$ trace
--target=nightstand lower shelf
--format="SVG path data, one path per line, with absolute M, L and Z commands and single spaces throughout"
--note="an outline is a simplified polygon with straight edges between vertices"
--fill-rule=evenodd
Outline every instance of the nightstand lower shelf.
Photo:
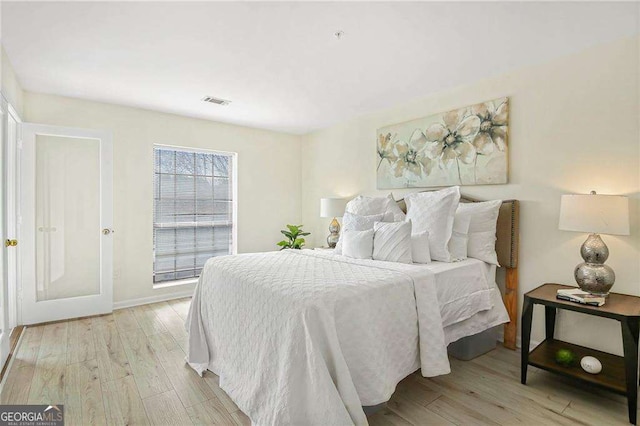
M 528 364 L 545 370 L 565 376 L 575 378 L 626 396 L 625 375 L 625 365 L 623 357 L 558 340 L 552 339 L 547 339 L 530 352 L 528 358 Z M 592 356 L 598 359 L 602 363 L 603 369 L 599 374 L 591 374 L 584 371 L 580 365 L 580 360 L 585 356 Z M 555 353 L 561 349 L 567 349 L 573 352 L 576 357 L 575 364 L 569 367 L 565 367 L 555 362 Z

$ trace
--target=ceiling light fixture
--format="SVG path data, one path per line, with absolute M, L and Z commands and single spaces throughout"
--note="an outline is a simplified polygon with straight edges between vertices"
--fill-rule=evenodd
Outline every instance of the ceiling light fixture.
M 334 33 L 334 36 L 339 40 L 344 36 L 344 32 L 341 30 L 339 30 Z
M 206 96 L 200 100 L 202 100 L 202 101 L 215 104 L 218 105 L 225 106 L 230 105 L 231 101 L 213 97 L 211 96 Z

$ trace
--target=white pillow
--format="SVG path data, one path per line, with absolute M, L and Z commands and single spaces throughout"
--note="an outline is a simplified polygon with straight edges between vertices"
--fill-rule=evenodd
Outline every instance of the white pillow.
M 449 250 L 453 261 L 459 261 L 467 259 L 468 243 L 468 235 L 471 219 L 471 215 L 459 214 L 459 206 L 454 218 L 454 222 L 452 230 L 452 235 L 449 244 Z
M 372 229 L 375 222 L 383 221 L 385 215 L 383 214 L 365 215 L 353 214 L 348 212 L 344 214 L 343 219 L 342 231 L 334 251 L 334 254 L 342 254 L 342 244 L 344 232 L 349 231 L 360 231 Z
M 374 233 L 373 228 L 369 230 L 359 231 L 347 231 L 343 233 L 343 243 L 342 252 L 344 256 L 359 259 L 371 259 L 373 250 Z
M 407 219 L 411 220 L 413 225 L 413 233 L 419 233 L 425 231 L 429 231 L 429 242 L 431 259 L 440 261 L 449 262 L 453 260 L 448 248 L 449 241 L 451 237 L 455 213 L 459 203 L 460 195 L 458 186 L 432 192 L 426 192 L 409 194 L 404 198 L 407 205 Z
M 387 197 L 378 197 L 358 196 L 348 202 L 344 211 L 351 213 L 361 215 L 386 214 L 385 218 L 385 222 L 398 221 L 402 221 L 405 219 L 405 215 L 397 204 L 390 193 Z
M 403 221 L 406 219 L 406 215 L 398 205 L 391 193 L 387 197 L 388 202 L 386 210 L 387 214 L 391 213 L 393 216 L 393 221 L 397 222 L 399 221 Z
M 403 263 L 412 263 L 411 221 L 406 222 L 377 222 L 374 224 L 373 259 L 378 260 Z
M 467 253 L 468 257 L 475 258 L 491 264 L 498 265 L 497 254 L 495 250 L 497 220 L 502 203 L 501 199 L 492 201 L 469 203 L 460 203 L 456 216 L 470 216 L 470 222 L 468 236 Z
M 411 238 L 412 252 L 412 261 L 415 263 L 423 263 L 421 264 L 431 263 L 431 260 L 429 248 L 429 235 L 428 231 L 424 231 L 416 234 L 412 234 Z

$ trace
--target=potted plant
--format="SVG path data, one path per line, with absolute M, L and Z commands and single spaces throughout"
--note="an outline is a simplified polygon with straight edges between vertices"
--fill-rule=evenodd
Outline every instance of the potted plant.
M 288 239 L 281 241 L 276 244 L 281 247 L 281 250 L 286 249 L 300 249 L 304 246 L 305 242 L 304 236 L 310 235 L 310 232 L 303 232 L 302 227 L 304 225 L 286 225 L 289 230 L 281 230 L 281 233 Z

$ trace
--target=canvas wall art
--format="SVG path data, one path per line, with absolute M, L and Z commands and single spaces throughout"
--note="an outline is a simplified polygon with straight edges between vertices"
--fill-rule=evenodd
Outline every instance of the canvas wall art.
M 507 184 L 508 138 L 508 117 L 509 111 L 508 98 L 505 97 L 403 123 L 380 128 L 377 132 L 377 189 L 463 185 Z

